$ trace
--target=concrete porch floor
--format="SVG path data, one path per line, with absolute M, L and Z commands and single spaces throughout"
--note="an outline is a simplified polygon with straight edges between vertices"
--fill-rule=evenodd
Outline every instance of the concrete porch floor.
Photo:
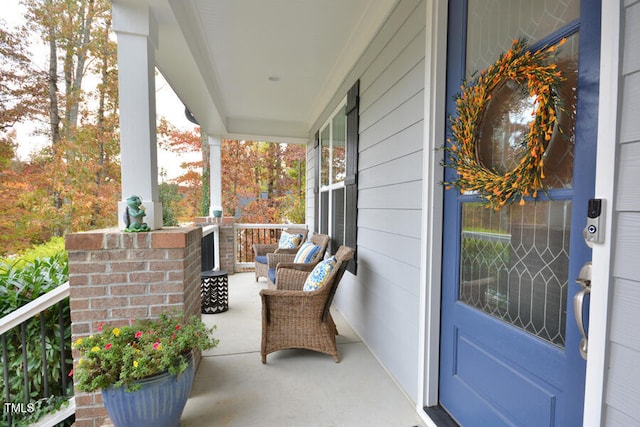
M 220 340 L 218 347 L 205 353 L 196 374 L 192 391 L 181 420 L 182 427 L 238 426 L 290 427 L 408 427 L 425 425 L 417 414 L 413 404 L 386 372 L 338 312 L 332 311 L 340 334 L 337 338 L 340 363 L 335 363 L 331 356 L 304 350 L 284 350 L 268 355 L 266 365 L 262 365 L 260 354 L 261 330 L 261 304 L 258 292 L 267 285 L 263 278 L 255 283 L 254 273 L 239 273 L 229 276 L 229 311 L 201 316 L 205 324 L 217 326 L 214 336 Z

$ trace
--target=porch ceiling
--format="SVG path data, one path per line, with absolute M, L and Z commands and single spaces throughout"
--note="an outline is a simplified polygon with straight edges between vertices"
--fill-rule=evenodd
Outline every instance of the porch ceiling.
M 314 121 L 322 111 L 398 0 L 112 0 L 119 2 L 147 1 L 158 24 L 159 41 L 156 53 L 157 67 L 207 133 L 227 137 L 276 141 L 306 142 Z

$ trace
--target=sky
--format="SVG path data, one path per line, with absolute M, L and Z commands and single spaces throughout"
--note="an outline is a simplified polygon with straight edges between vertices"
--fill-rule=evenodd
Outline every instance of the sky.
M 157 118 L 164 117 L 172 124 L 180 130 L 193 130 L 196 126 L 187 120 L 184 113 L 184 106 L 168 84 L 161 75 L 157 72 L 156 83 L 156 112 Z M 18 148 L 17 153 L 20 160 L 28 160 L 32 152 L 39 150 L 47 143 L 47 139 L 33 134 L 35 128 L 35 124 L 23 124 L 15 127 L 17 135 Z M 180 163 L 187 161 L 197 160 L 201 155 L 195 154 L 188 156 L 173 153 L 158 149 L 158 168 L 159 172 L 163 170 L 167 172 L 167 179 L 173 179 L 181 174 Z M 24 22 L 24 9 L 18 0 L 1 0 L 0 17 L 9 28 L 14 28 Z M 33 60 L 41 67 L 46 68 L 48 55 L 46 47 L 42 45 L 38 46 L 37 40 L 34 40 L 32 51 Z

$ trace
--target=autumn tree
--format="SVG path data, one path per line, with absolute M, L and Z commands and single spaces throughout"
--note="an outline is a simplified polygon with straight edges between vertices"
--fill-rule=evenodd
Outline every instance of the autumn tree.
M 48 104 L 42 115 L 48 117 L 48 128 L 45 132 L 51 142 L 37 160 L 47 177 L 50 203 L 41 203 L 37 213 L 52 219 L 52 233 L 59 236 L 66 232 L 115 224 L 119 191 L 120 170 L 117 158 L 119 151 L 118 137 L 116 49 L 111 30 L 110 3 L 106 0 L 79 0 L 70 2 L 59 0 L 25 0 L 29 29 L 40 37 L 48 48 L 49 56 L 46 81 Z M 93 86 L 88 90 L 84 87 L 89 75 L 93 77 Z
M 0 190 L 0 255 L 16 252 L 32 243 L 46 237 L 46 232 L 39 228 L 32 226 L 30 219 L 32 214 L 30 206 L 25 204 L 23 199 L 39 182 L 38 178 L 30 179 L 29 175 L 36 169 L 18 160 L 16 154 L 17 145 L 14 126 L 21 121 L 38 117 L 44 94 L 39 83 L 45 75 L 32 65 L 28 55 L 28 37 L 24 30 L 9 30 L 4 21 L 0 21 Z
M 284 149 L 286 180 L 283 184 L 287 187 L 286 191 L 281 202 L 283 216 L 293 223 L 302 224 L 306 222 L 306 148 L 304 145 L 292 144 L 287 144 Z
M 15 251 L 31 244 L 68 232 L 115 225 L 120 189 L 116 53 L 116 45 L 111 27 L 110 4 L 108 0 L 22 0 L 26 9 L 25 26 L 10 32 L 5 25 L 0 25 L 0 164 L 0 186 L 1 206 L 0 235 L 13 245 L 3 245 L 3 251 Z M 21 161 L 15 156 L 16 140 L 12 128 L 16 123 L 35 123 L 36 130 L 30 137 L 49 140 L 47 145 L 27 161 Z M 48 52 L 43 63 L 34 62 L 29 51 L 31 45 L 41 46 Z
M 180 200 L 176 201 L 172 192 L 167 187 L 167 192 L 162 193 L 173 198 L 165 200 L 172 203 L 173 214 L 182 222 L 191 221 L 196 216 L 208 215 L 208 205 L 205 206 L 204 201 L 209 199 L 204 197 L 205 187 L 208 193 L 208 173 L 202 173 L 209 170 L 209 152 L 207 144 L 203 144 L 203 138 L 199 128 L 192 130 L 181 130 L 172 125 L 165 118 L 161 118 L 157 126 L 158 142 L 160 147 L 177 154 L 198 153 L 198 159 L 194 161 L 185 161 L 180 164 L 183 174 L 176 178 L 174 184 L 177 184 L 177 191 L 180 196 Z M 166 201 L 161 199 L 162 203 Z
M 240 206 L 241 200 L 259 198 L 260 188 L 256 177 L 252 169 L 252 165 L 256 165 L 258 161 L 258 154 L 253 147 L 253 143 L 237 140 L 222 140 L 221 144 L 222 186 L 222 201 L 224 214 L 234 216 Z
M 258 223 L 304 222 L 304 180 L 305 150 L 304 146 L 298 145 L 230 140 L 222 140 L 222 185 L 224 210 L 228 214 L 234 214 L 241 207 L 240 221 Z
M 45 76 L 45 74 L 32 65 L 28 55 L 29 39 L 24 29 L 11 31 L 7 27 L 5 21 L 0 19 L 0 57 L 2 61 L 0 65 L 0 132 L 4 133 L 4 138 L 9 138 L 8 133 L 15 124 L 38 115 L 41 110 L 44 92 L 40 84 Z
M 31 206 L 25 196 L 29 194 L 34 194 L 36 189 L 41 183 L 30 177 L 35 176 L 43 176 L 31 164 L 16 160 L 16 146 L 14 142 L 15 132 L 0 132 L 0 200 L 3 200 L 0 204 L 0 256 L 7 254 L 15 253 L 37 241 L 41 241 L 47 238 L 46 229 L 41 227 L 41 221 L 32 222 Z

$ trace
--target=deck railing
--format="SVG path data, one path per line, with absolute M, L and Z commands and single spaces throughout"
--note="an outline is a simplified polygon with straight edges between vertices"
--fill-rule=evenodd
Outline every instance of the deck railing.
M 270 244 L 277 243 L 283 230 L 287 228 L 308 228 L 303 224 L 252 224 L 236 223 L 234 226 L 234 256 L 236 265 L 239 269 L 254 268 L 254 257 L 253 244 Z
M 3 400 L 3 412 L 10 427 L 13 423 L 15 414 L 33 412 L 36 408 L 30 385 L 35 381 L 43 385 L 43 398 L 49 398 L 54 385 L 49 383 L 51 379 L 51 370 L 59 370 L 59 382 L 55 388 L 61 391 L 63 399 L 69 395 L 68 404 L 56 412 L 48 415 L 35 424 L 36 426 L 47 427 L 53 426 L 67 419 L 75 413 L 75 402 L 73 396 L 69 396 L 71 381 L 68 376 L 67 360 L 71 357 L 70 319 L 68 310 L 69 286 L 68 281 L 0 319 L 0 330 L 2 373 L 4 381 Z M 45 317 L 47 313 L 57 319 L 56 337 L 58 341 L 60 366 L 48 367 L 46 361 L 51 358 L 51 331 L 47 331 Z M 21 373 L 10 367 L 11 361 L 8 356 L 11 344 L 7 338 L 19 336 L 21 351 Z M 39 322 L 39 347 L 30 345 L 34 340 L 27 341 L 27 332 L 33 333 L 34 327 L 28 328 L 32 322 Z M 20 375 L 23 388 L 19 402 L 11 392 L 10 383 L 15 383 L 15 375 Z M 41 359 L 40 366 L 34 366 L 33 360 Z M 29 357 L 40 352 L 39 357 Z

